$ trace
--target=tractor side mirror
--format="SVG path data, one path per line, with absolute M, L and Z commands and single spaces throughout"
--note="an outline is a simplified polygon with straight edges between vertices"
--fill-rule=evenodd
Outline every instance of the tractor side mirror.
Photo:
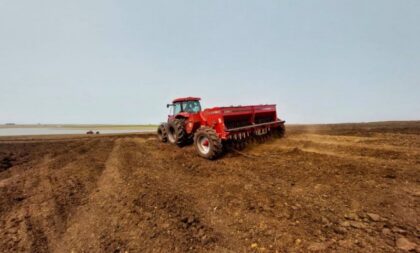
M 173 106 L 173 104 L 167 104 L 168 105 L 166 105 L 168 109 L 170 106 Z

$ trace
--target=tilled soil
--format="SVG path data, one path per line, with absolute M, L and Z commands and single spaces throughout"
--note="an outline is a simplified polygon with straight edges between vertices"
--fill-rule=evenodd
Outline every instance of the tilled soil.
M 230 152 L 217 161 L 209 161 L 198 157 L 191 146 L 182 148 L 160 143 L 151 135 L 123 135 L 84 137 L 62 137 L 4 138 L 0 140 L 0 252 L 302 252 L 315 251 L 338 252 L 398 252 L 406 249 L 420 252 L 420 122 L 392 122 L 376 124 L 354 124 L 311 126 L 288 126 L 286 138 L 271 140 L 262 144 L 252 144 L 241 152 Z

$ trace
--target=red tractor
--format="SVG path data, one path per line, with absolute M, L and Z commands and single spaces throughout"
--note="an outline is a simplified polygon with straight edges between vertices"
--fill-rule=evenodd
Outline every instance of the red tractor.
M 244 148 L 247 142 L 254 139 L 263 140 L 271 136 L 283 137 L 285 130 L 284 122 L 277 117 L 276 105 L 261 105 L 218 107 L 202 110 L 199 97 L 187 97 L 173 100 L 172 104 L 166 105 L 171 110 L 167 123 L 162 123 L 158 128 L 157 133 L 160 141 L 167 142 L 181 146 L 193 143 L 198 154 L 203 157 L 209 159 L 214 159 L 218 157 L 222 154 L 225 147 L 232 147 L 236 149 L 240 149 Z

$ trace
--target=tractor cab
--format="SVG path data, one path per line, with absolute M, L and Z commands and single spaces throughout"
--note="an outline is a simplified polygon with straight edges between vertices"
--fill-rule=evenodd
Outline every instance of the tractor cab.
M 200 112 L 201 111 L 200 98 L 192 97 L 187 97 L 185 98 L 180 98 L 176 99 L 171 103 L 173 104 L 168 104 L 167 107 L 170 108 L 170 116 L 174 116 L 181 115 L 185 117 L 186 116 L 190 114 L 196 114 Z

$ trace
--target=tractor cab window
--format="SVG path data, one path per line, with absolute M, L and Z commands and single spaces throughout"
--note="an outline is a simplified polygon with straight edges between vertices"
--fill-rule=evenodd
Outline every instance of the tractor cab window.
M 182 110 L 181 103 L 175 103 L 173 106 L 173 115 L 175 115 L 181 112 Z
M 197 113 L 201 111 L 201 107 L 199 101 L 185 101 L 187 102 L 182 102 L 182 109 L 184 112 L 193 113 Z

